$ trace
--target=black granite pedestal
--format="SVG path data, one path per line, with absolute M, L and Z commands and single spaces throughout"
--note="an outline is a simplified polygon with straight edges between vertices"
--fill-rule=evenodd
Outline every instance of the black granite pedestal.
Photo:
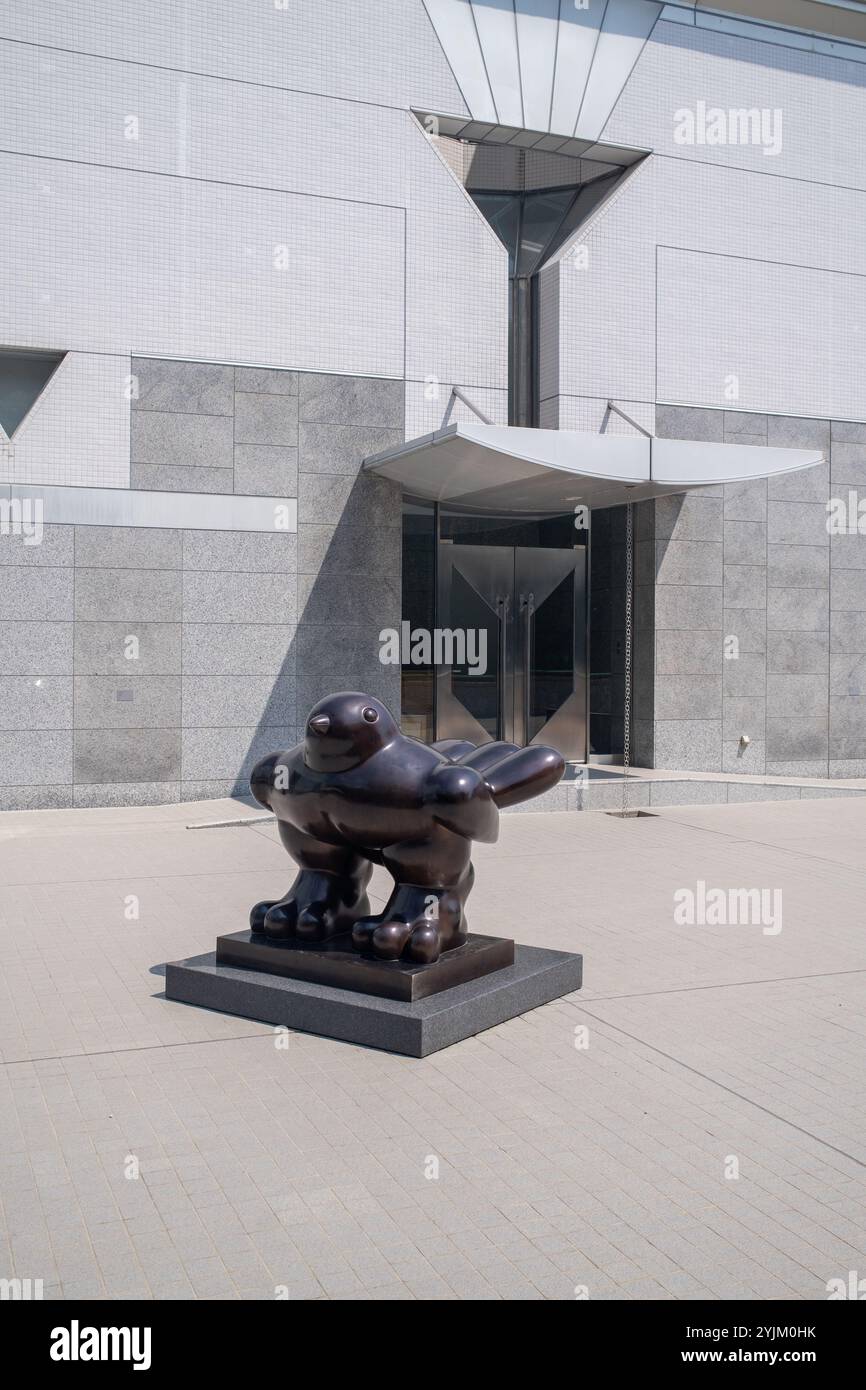
M 287 951 L 282 965 L 308 978 L 262 969 L 247 951 L 248 964 L 236 963 L 256 941 L 247 931 L 218 939 L 220 950 L 166 965 L 165 992 L 168 998 L 299 1030 L 421 1058 L 582 987 L 582 957 L 577 954 L 517 945 L 497 938 L 471 937 L 466 946 L 444 954 L 440 961 L 445 971 L 472 969 L 472 962 L 513 951 L 513 960 L 485 974 L 427 992 L 422 975 L 436 966 L 413 967 L 403 962 L 375 962 L 357 956 L 350 969 L 355 972 L 367 969 L 368 993 L 343 979 L 341 986 L 309 978 L 311 972 L 349 969 L 345 962 L 320 963 L 333 951 L 318 952 L 294 952 L 294 965 Z M 390 979 L 390 998 L 382 993 L 383 983 Z M 446 960 L 463 952 L 463 964 Z

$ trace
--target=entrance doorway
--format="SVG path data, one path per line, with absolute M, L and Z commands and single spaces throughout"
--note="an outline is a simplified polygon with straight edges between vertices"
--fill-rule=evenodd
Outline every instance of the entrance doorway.
M 569 761 L 585 761 L 587 751 L 586 546 L 557 547 L 526 545 L 468 544 L 442 539 L 438 543 L 436 629 L 461 636 L 461 640 L 442 644 L 436 671 L 436 738 L 467 738 L 477 743 L 500 738 L 523 746 L 537 741 L 554 747 Z

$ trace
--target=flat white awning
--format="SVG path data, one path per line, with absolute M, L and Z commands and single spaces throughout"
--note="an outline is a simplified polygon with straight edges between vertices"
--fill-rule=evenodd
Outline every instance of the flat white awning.
M 634 435 L 599 434 L 458 422 L 365 459 L 364 469 L 400 482 L 407 495 L 483 509 L 539 513 L 571 510 L 578 501 L 592 507 L 610 506 L 715 484 L 763 478 L 807 468 L 823 461 L 822 451 L 661 439 Z

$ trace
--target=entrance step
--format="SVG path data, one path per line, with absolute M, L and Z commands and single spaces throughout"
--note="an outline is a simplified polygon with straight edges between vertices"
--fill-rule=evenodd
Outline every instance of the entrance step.
M 653 807 L 722 804 L 824 798 L 866 797 L 866 779 L 804 779 L 688 773 L 658 769 L 632 769 L 625 775 L 620 768 L 572 765 L 559 785 L 542 796 L 505 811 L 501 814 L 577 811 L 621 811 L 623 807 L 623 782 L 626 781 L 626 807 L 630 812 Z

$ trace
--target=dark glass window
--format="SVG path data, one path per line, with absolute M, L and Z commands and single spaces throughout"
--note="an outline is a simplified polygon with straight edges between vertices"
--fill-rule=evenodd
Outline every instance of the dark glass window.
M 625 506 L 592 510 L 592 544 L 590 552 L 590 721 L 589 732 L 590 754 L 621 756 L 623 749 L 624 696 L 625 682 L 625 603 L 626 597 Z
M 442 505 L 440 512 L 440 533 L 442 538 L 459 544 L 513 546 L 539 546 L 557 548 L 571 548 L 580 538 L 574 530 L 574 516 L 570 514 L 522 518 L 514 515 L 497 516 L 488 514 L 481 515 Z
M 403 506 L 402 529 L 402 620 L 410 624 L 410 629 L 423 628 L 432 632 L 435 622 L 435 505 L 431 502 L 406 498 Z M 432 664 L 422 665 L 407 662 L 401 666 L 401 686 L 402 728 L 405 733 L 426 742 L 434 740 L 434 694 L 435 670 Z
M 10 439 L 37 400 L 65 355 L 63 352 L 49 352 L 0 348 L 0 424 Z

